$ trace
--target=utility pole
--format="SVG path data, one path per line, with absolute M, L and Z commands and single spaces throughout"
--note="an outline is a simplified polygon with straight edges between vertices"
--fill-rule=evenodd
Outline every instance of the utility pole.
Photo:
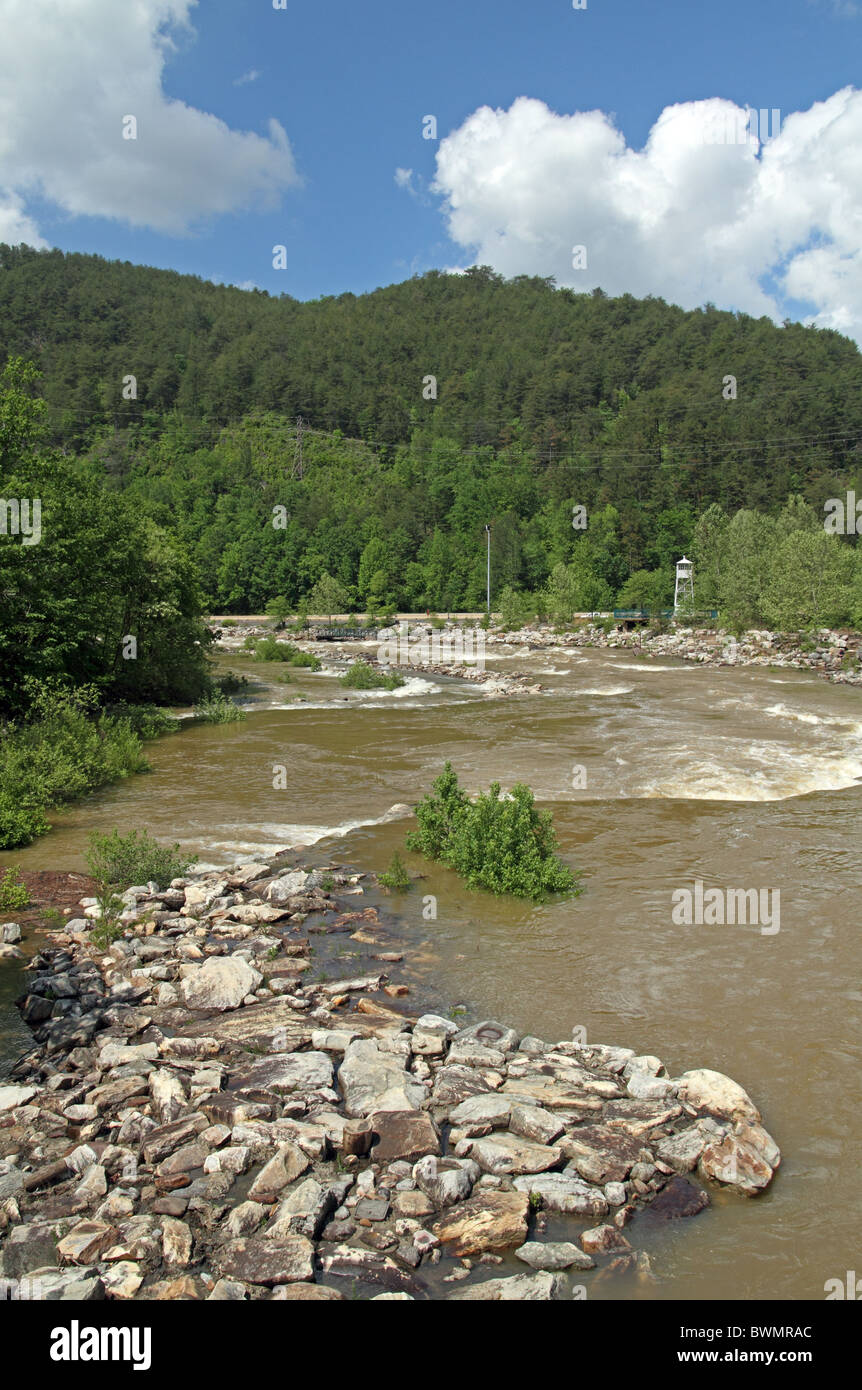
M 297 415 L 297 435 L 293 476 L 297 477 L 301 480 L 303 477 L 303 427 L 304 423 L 302 415 Z
M 491 582 L 491 564 L 490 551 L 491 529 L 490 525 L 486 523 L 485 528 L 487 539 L 487 611 L 489 618 L 491 610 L 490 604 Z

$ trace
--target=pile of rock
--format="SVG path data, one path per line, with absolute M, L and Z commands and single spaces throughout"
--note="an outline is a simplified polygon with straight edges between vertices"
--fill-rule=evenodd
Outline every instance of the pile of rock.
M 486 640 L 489 645 L 497 644 L 535 650 L 588 647 L 632 650 L 655 657 L 674 657 L 710 665 L 767 666 L 810 670 L 837 683 L 862 685 L 862 637 L 858 634 L 822 629 L 808 649 L 802 649 L 799 636 L 788 636 L 763 630 L 750 630 L 737 639 L 723 630 L 676 627 L 660 633 L 641 626 L 626 632 L 621 626 L 607 631 L 590 621 L 575 632 L 561 633 L 544 624 L 511 632 L 499 631 L 488 633 Z
M 569 1271 L 586 1278 L 649 1275 L 649 1258 L 632 1241 L 654 1218 L 693 1215 L 709 1203 L 705 1183 L 716 1182 L 753 1196 L 769 1184 L 781 1157 L 743 1088 L 716 1072 L 697 1070 L 671 1080 L 659 1059 L 621 1048 L 527 1038 L 492 1020 L 465 1027 L 435 1013 L 412 1019 L 394 1013 L 388 1001 L 408 991 L 385 972 L 402 958 L 386 946 L 375 910 L 342 912 L 329 889 L 355 887 L 358 876 L 251 865 L 180 880 L 162 893 L 152 884 L 128 891 L 125 934 L 105 951 L 93 946 L 94 903 L 35 959 L 22 1009 L 41 1045 L 17 1067 L 15 1084 L 0 1086 L 0 1256 L 3 1276 L 37 1297 L 75 1299 L 338 1299 L 356 1294 L 386 1299 L 556 1299 L 574 1296 Z M 343 933 L 369 950 L 370 974 L 308 983 L 311 933 Z

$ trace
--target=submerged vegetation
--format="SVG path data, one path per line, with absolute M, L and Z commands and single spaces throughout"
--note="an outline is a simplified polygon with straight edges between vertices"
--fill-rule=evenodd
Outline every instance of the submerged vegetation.
M 577 877 L 556 855 L 557 843 L 550 812 L 536 810 L 532 791 L 524 784 L 515 784 L 510 794 L 502 799 L 500 784 L 494 783 L 472 802 L 461 788 L 451 763 L 447 761 L 442 774 L 434 781 L 432 791 L 415 809 L 420 828 L 407 836 L 407 848 L 446 864 L 464 878 L 468 886 L 540 902 L 555 894 L 580 892 Z
M 243 721 L 246 717 L 245 711 L 219 689 L 215 689 L 203 697 L 194 707 L 194 715 L 200 722 L 216 724 L 225 724 Z
M 404 892 L 411 887 L 411 878 L 397 850 L 393 854 L 388 870 L 377 875 L 380 884 L 392 891 Z
M 339 682 L 344 688 L 358 690 L 373 690 L 378 689 L 390 691 L 404 686 L 405 681 L 400 672 L 380 670 L 365 661 L 356 660 L 344 674 L 339 677 Z
M 316 671 L 321 670 L 322 662 L 313 654 L 302 651 L 291 643 L 280 641 L 270 635 L 262 638 L 248 637 L 245 644 L 252 653 L 255 662 L 282 662 L 298 668 L 304 668 Z

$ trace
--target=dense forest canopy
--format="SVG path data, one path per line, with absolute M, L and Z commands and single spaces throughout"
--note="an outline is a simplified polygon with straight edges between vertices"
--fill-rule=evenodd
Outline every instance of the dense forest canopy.
M 764 566 L 763 536 L 754 524 L 726 526 L 739 510 L 777 520 L 793 495 L 808 532 L 818 529 L 826 499 L 862 490 L 862 357 L 853 343 L 836 333 L 706 308 L 688 313 L 661 300 L 576 293 L 534 276 L 505 280 L 483 266 L 458 275 L 432 272 L 363 296 L 347 294 L 306 303 L 92 256 L 0 246 L 0 360 L 21 355 L 40 370 L 46 447 L 85 460 L 88 478 L 123 496 L 123 504 L 174 538 L 196 566 L 205 602 L 216 610 L 257 611 L 276 594 L 297 605 L 327 573 L 341 582 L 354 604 L 440 609 L 480 607 L 485 595 L 485 523 L 492 525 L 493 591 L 564 592 L 561 606 L 602 607 L 622 594 L 667 597 L 674 559 L 694 547 L 702 571 L 711 563 L 708 602 L 722 602 L 715 545 L 747 540 Z M 830 541 L 845 589 L 856 582 L 848 565 L 856 537 Z M 587 508 L 587 532 L 572 529 L 573 507 Z M 296 416 L 305 420 L 300 477 Z M 711 528 L 698 521 L 713 507 Z

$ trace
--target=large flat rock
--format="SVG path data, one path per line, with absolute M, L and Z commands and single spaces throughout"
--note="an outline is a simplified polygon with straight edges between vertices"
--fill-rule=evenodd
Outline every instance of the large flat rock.
M 339 1072 L 339 1081 L 347 1114 L 352 1117 L 364 1117 L 379 1111 L 406 1111 L 418 1109 L 427 1098 L 428 1092 L 426 1086 L 406 1070 L 404 1057 L 381 1050 L 374 1039 L 360 1039 L 348 1045 Z
M 521 1245 L 526 1236 L 529 1207 L 529 1198 L 525 1193 L 488 1191 L 479 1192 L 466 1201 L 448 1211 L 433 1227 L 434 1232 L 452 1255 L 460 1257 L 476 1255 L 488 1251 L 494 1252 Z
M 562 1161 L 562 1149 L 558 1146 L 540 1145 L 507 1132 L 496 1132 L 490 1136 L 472 1141 L 470 1156 L 485 1172 L 499 1176 L 528 1174 L 544 1172 L 557 1166 Z
M 299 1091 L 312 1091 L 331 1087 L 333 1082 L 333 1066 L 331 1056 L 322 1052 L 309 1051 L 293 1053 L 278 1054 L 260 1060 L 231 1073 L 229 1080 L 229 1090 L 272 1092 L 276 1094 L 288 1094 Z
M 384 1111 L 376 1111 L 369 1117 L 372 1130 L 376 1137 L 370 1156 L 373 1162 L 388 1164 L 399 1160 L 412 1162 L 427 1154 L 439 1155 L 441 1151 L 439 1135 L 435 1126 L 429 1115 L 423 1111 Z
M 259 987 L 263 976 L 241 958 L 229 957 L 212 957 L 182 980 L 180 988 L 186 1006 L 190 1009 L 224 1011 L 238 1008 L 246 996 Z
M 252 1284 L 270 1286 L 301 1282 L 314 1283 L 313 1255 L 314 1247 L 310 1240 L 300 1235 L 292 1235 L 279 1240 L 250 1237 L 228 1242 L 215 1256 L 221 1275 Z

